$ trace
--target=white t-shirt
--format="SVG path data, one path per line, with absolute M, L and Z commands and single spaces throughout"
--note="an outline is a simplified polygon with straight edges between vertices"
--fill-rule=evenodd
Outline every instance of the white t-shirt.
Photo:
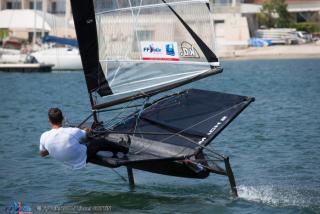
M 78 143 L 86 137 L 86 132 L 78 128 L 73 128 L 69 127 L 67 128 L 61 127 L 56 129 L 52 129 L 43 133 L 40 138 L 40 150 L 46 149 L 52 157 L 64 163 L 69 166 L 73 169 L 80 169 L 86 166 L 86 162 L 87 156 L 86 154 L 87 148 L 85 145 Z

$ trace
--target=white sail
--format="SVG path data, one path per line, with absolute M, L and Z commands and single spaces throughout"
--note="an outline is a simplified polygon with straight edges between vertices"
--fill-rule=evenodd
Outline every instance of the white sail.
M 218 62 L 209 62 L 203 51 L 195 39 L 186 28 L 177 15 L 181 17 L 185 23 L 195 32 L 207 46 L 212 49 L 213 45 L 213 36 L 210 13 L 207 0 L 172 0 L 168 1 L 156 0 L 94 0 L 95 9 L 100 61 L 104 74 L 114 96 L 121 95 L 128 93 L 132 94 L 141 93 L 165 85 L 169 85 L 184 79 L 194 78 L 196 76 L 210 71 L 213 66 L 219 66 Z

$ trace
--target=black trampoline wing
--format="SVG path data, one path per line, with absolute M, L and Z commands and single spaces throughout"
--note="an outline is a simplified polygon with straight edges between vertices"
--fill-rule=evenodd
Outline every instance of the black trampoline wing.
M 187 156 L 196 152 L 202 147 L 207 145 L 243 110 L 255 99 L 255 98 L 218 92 L 190 89 L 183 92 L 159 100 L 155 102 L 150 106 L 145 109 L 138 119 L 137 115 L 129 119 L 122 124 L 114 128 L 115 131 L 129 133 L 135 133 L 136 139 L 141 139 L 141 143 L 135 143 L 130 147 L 133 152 L 129 152 L 127 162 L 131 160 L 136 161 L 173 158 Z

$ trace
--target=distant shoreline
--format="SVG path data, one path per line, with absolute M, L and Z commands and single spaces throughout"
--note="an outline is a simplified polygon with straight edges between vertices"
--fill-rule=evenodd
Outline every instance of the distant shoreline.
M 320 59 L 320 56 L 318 55 L 304 55 L 300 54 L 302 55 L 286 55 L 272 56 L 268 55 L 250 56 L 243 56 L 225 57 L 219 57 L 219 60 L 223 61 L 240 60 L 270 60 L 293 59 Z
M 295 45 L 271 46 L 267 47 L 255 48 L 251 47 L 246 49 L 232 51 L 223 53 L 221 55 L 217 54 L 222 61 L 231 60 L 247 60 L 280 59 L 305 59 L 309 58 L 320 59 L 320 45 L 312 44 L 304 44 L 302 45 Z

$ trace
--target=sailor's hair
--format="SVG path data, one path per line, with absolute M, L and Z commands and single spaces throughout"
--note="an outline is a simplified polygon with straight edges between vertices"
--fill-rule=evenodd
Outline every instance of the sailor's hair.
M 58 108 L 50 108 L 48 111 L 48 117 L 51 123 L 55 125 L 59 125 L 62 124 L 63 118 L 63 116 L 62 111 Z

